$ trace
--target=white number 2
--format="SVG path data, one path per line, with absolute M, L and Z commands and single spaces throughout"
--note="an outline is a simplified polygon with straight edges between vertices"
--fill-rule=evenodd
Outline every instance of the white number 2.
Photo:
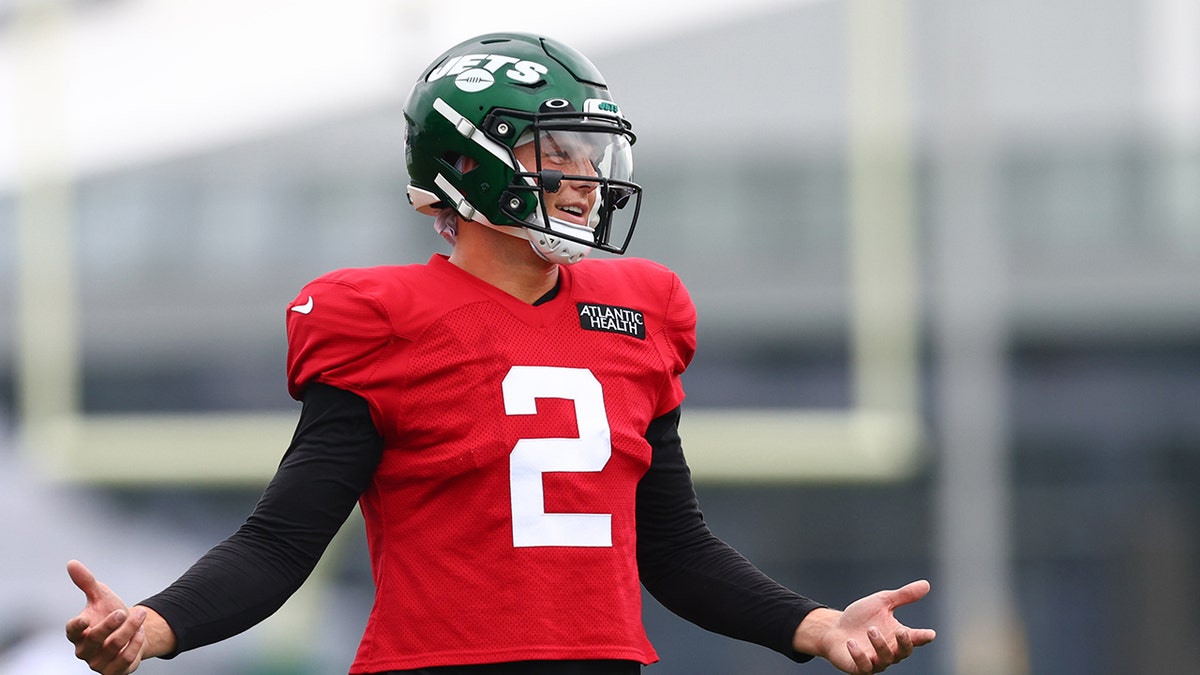
M 505 377 L 502 384 L 506 415 L 525 415 L 536 414 L 536 398 L 556 398 L 574 400 L 579 437 L 575 438 L 525 438 L 516 443 L 510 455 L 510 477 L 513 541 L 514 547 L 554 546 L 612 547 L 611 514 L 579 513 L 546 513 L 545 508 L 543 474 L 549 472 L 597 472 L 603 469 L 612 453 L 610 431 L 605 410 L 601 384 L 589 370 L 559 367 L 514 366 Z

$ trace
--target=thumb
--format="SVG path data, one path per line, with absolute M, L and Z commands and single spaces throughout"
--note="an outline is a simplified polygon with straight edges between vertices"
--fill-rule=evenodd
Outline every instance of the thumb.
M 918 580 L 910 583 L 900 588 L 887 592 L 888 600 L 893 608 L 915 602 L 926 596 L 929 592 L 931 588 L 930 583 L 926 580 Z
M 82 563 L 76 560 L 71 560 L 67 565 L 67 571 L 73 583 L 82 591 L 83 591 L 89 602 L 100 600 L 108 592 L 108 588 L 97 580 L 91 571 Z

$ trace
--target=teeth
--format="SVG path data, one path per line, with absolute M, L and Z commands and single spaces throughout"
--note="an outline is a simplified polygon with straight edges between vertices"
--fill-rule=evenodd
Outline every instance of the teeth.
M 560 208 L 560 210 L 570 213 L 573 215 L 579 216 L 583 214 L 583 209 L 579 207 L 575 206 L 565 206 Z

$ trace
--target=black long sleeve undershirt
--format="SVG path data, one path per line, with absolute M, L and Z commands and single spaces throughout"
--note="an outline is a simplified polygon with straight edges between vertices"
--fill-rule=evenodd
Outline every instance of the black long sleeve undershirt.
M 278 610 L 309 576 L 335 534 L 348 517 L 382 457 L 382 441 L 375 428 L 366 401 L 357 395 L 319 383 L 308 388 L 295 434 L 277 470 L 250 516 L 237 532 L 202 556 L 184 575 L 166 589 L 141 603 L 162 615 L 176 635 L 176 654 L 225 639 L 252 627 Z
M 365 489 L 382 456 L 382 445 L 365 400 L 355 394 L 317 383 L 307 390 L 296 433 L 274 476 L 246 523 L 233 535 L 213 548 L 168 588 L 141 603 L 162 615 L 176 635 L 176 654 L 236 635 L 273 614 L 303 583 Z M 777 584 L 708 530 L 700 510 L 678 435 L 679 408 L 653 421 L 645 434 L 653 449 L 652 464 L 637 489 L 637 554 L 641 580 L 649 592 L 671 611 L 708 630 L 768 647 L 798 662 L 812 658 L 792 650 L 792 634 L 806 614 L 820 605 Z
M 781 586 L 709 530 L 700 509 L 678 431 L 681 412 L 679 407 L 652 421 L 645 435 L 653 450 L 651 466 L 638 485 L 636 503 L 637 554 L 641 583 L 665 608 L 707 630 L 767 647 L 801 663 L 813 657 L 793 650 L 795 628 L 809 612 L 823 605 Z

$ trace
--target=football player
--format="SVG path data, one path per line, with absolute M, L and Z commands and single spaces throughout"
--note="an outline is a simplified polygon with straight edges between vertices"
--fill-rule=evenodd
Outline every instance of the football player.
M 632 674 L 658 659 L 642 626 L 641 585 L 673 612 L 709 630 L 766 646 L 800 663 L 819 655 L 847 673 L 879 673 L 934 638 L 934 631 L 902 626 L 893 610 L 928 593 L 926 581 L 866 596 L 841 612 L 785 589 L 710 532 L 699 508 L 677 430 L 684 393 L 679 380 L 694 354 L 696 311 L 682 282 L 665 266 L 634 258 L 587 259 L 592 250 L 624 253 L 637 220 L 642 192 L 632 175 L 633 130 L 595 66 L 574 49 L 542 36 L 492 33 L 461 43 L 438 57 L 418 79 L 405 105 L 410 200 L 454 246 L 450 256 L 434 254 L 426 264 L 339 270 L 305 285 L 287 311 L 289 392 L 304 403 L 295 437 L 259 503 L 240 530 L 211 550 L 170 587 L 130 608 L 76 560 L 67 569 L 88 603 L 65 627 L 79 658 L 106 675 L 129 673 L 145 658 L 171 656 L 235 635 L 268 617 L 300 586 L 357 502 L 364 516 L 376 595 L 351 674 Z

